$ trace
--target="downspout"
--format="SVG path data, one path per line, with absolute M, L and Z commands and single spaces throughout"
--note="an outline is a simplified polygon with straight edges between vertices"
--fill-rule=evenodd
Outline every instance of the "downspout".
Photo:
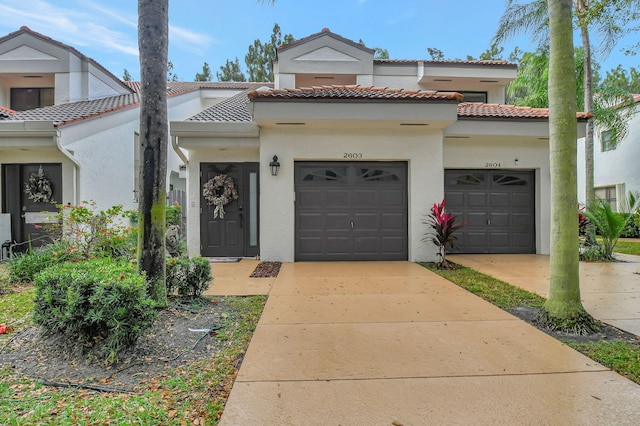
M 80 204 L 79 199 L 79 180 L 80 164 L 75 158 L 72 153 L 62 146 L 61 141 L 61 134 L 60 130 L 56 127 L 56 133 L 54 137 L 56 144 L 57 148 L 71 161 L 74 166 L 73 171 L 73 195 L 72 204 L 76 205 Z
M 185 166 L 188 166 L 189 162 L 189 161 L 185 154 L 181 149 L 178 144 L 177 136 L 172 136 L 171 139 L 172 147 L 181 160 L 184 162 Z

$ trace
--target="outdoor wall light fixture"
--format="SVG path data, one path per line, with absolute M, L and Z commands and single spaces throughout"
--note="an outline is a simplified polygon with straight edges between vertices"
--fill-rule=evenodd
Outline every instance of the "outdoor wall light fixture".
M 280 163 L 279 163 L 277 155 L 274 155 L 272 160 L 269 164 L 270 169 L 272 177 L 273 176 L 277 176 L 280 168 Z

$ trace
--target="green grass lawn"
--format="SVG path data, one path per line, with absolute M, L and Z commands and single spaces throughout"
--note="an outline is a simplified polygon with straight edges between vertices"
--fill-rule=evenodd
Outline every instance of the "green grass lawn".
M 210 358 L 198 360 L 173 371 L 159 380 L 150 380 L 146 388 L 138 394 L 101 393 L 84 389 L 70 388 L 63 389 L 44 386 L 38 381 L 20 376 L 8 366 L 0 366 L 0 425 L 74 425 L 81 424 L 144 425 L 177 424 L 194 425 L 217 424 L 234 381 L 239 365 L 238 361 L 245 353 L 263 309 L 267 297 L 261 296 L 245 297 L 228 297 L 233 309 L 226 321 L 233 326 L 221 330 L 216 338 L 226 342 L 223 348 Z M 34 289 L 25 288 L 20 291 L 0 295 L 0 323 L 15 325 L 13 333 L 0 335 L 0 353 L 4 349 L 10 339 L 31 323 L 30 314 L 33 304 Z
M 423 266 L 495 305 L 506 310 L 519 306 L 538 308 L 542 306 L 547 299 L 529 292 L 469 268 L 461 267 L 454 270 L 443 270 L 436 268 L 433 264 L 423 263 Z M 640 385 L 640 343 L 634 343 L 615 341 L 599 341 L 601 342 L 579 344 L 568 342 L 564 342 L 594 360 L 628 378 Z M 631 243 L 639 246 L 640 243 Z
M 618 240 L 618 241 L 613 251 L 620 253 L 640 256 L 640 242 L 631 241 L 625 240 Z

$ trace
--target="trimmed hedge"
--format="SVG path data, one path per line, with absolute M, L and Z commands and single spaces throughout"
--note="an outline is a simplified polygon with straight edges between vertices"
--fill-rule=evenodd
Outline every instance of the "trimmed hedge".
M 206 258 L 198 257 L 189 258 L 185 257 L 178 257 L 174 258 L 167 258 L 166 265 L 166 276 L 167 296 L 177 295 L 183 297 L 198 298 L 209 286 L 212 278 L 210 264 Z
M 33 319 L 35 323 L 43 327 L 46 333 L 63 335 L 69 342 L 76 342 L 86 347 L 90 347 L 97 343 L 102 344 L 103 356 L 108 362 L 116 361 L 121 350 L 134 344 L 139 337 L 152 325 L 157 315 L 153 301 L 146 296 L 146 280 L 131 263 L 106 258 L 73 263 L 64 263 L 49 267 L 35 277 L 36 294 Z

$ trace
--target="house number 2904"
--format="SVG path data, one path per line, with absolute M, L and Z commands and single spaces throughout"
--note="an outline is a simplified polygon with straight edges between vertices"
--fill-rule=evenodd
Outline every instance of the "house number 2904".
M 346 159 L 362 159 L 363 157 L 363 153 L 349 153 L 345 152 L 343 155 L 343 158 Z
M 497 168 L 501 167 L 501 163 L 493 162 L 487 162 L 486 164 L 485 162 L 485 167 L 488 168 Z

